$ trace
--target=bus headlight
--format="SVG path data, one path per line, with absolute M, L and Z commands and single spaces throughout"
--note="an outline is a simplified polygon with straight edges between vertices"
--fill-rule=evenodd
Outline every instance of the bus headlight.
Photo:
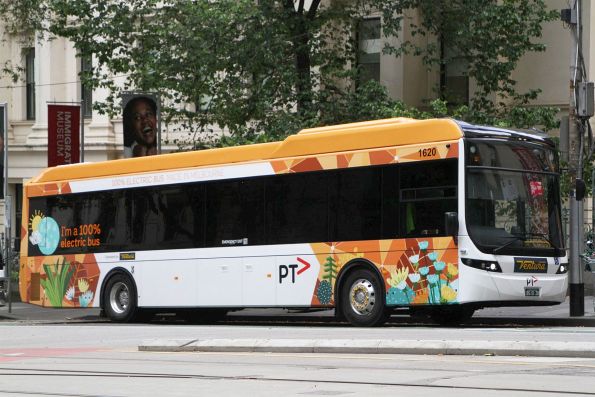
M 462 258 L 461 261 L 466 265 L 477 269 L 482 270 L 493 272 L 502 272 L 498 262 L 494 261 L 476 260 L 477 259 Z
M 561 263 L 558 268 L 556 272 L 556 274 L 564 274 L 568 272 L 568 263 Z

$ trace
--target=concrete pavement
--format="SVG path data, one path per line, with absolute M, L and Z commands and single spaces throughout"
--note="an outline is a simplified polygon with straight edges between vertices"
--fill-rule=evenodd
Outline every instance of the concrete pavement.
M 251 352 L 284 353 L 385 354 L 448 355 L 477 355 L 512 356 L 557 357 L 568 357 L 595 358 L 595 343 L 574 342 L 536 341 L 476 341 L 445 339 L 437 340 L 409 340 L 393 339 L 387 340 L 365 339 L 194 339 L 178 340 L 154 339 L 145 341 L 139 346 L 139 351 L 176 352 Z

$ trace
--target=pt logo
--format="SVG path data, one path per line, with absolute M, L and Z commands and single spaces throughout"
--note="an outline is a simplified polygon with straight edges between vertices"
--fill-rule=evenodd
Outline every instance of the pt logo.
M 529 286 L 534 286 L 538 281 L 538 279 L 536 277 L 532 276 L 526 279 L 526 285 Z
M 296 277 L 300 275 L 312 266 L 306 261 L 298 257 L 297 260 L 303 267 L 296 271 L 300 265 L 299 264 L 279 265 L 279 283 L 282 284 L 287 277 L 291 274 L 291 283 L 295 283 Z

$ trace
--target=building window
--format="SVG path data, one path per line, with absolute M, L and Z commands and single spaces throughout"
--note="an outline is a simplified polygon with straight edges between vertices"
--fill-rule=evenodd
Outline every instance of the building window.
M 359 82 L 361 84 L 371 80 L 380 81 L 380 64 L 381 42 L 380 38 L 381 28 L 381 22 L 380 18 L 367 18 L 360 21 L 358 28 L 358 52 Z
M 29 48 L 25 50 L 25 72 L 26 94 L 26 116 L 27 120 L 35 120 L 35 53 L 35 48 Z
M 444 100 L 453 105 L 466 105 L 469 101 L 469 89 L 468 62 L 463 56 L 459 56 L 456 51 L 443 44 L 441 50 L 442 54 L 441 71 L 441 95 Z
M 92 56 L 84 56 L 80 58 L 81 63 L 80 67 L 81 73 L 81 84 L 80 88 L 81 92 L 81 99 L 83 102 L 82 109 L 83 113 L 83 117 L 88 118 L 92 118 L 92 89 L 89 85 L 84 83 L 84 78 L 89 75 L 92 71 Z

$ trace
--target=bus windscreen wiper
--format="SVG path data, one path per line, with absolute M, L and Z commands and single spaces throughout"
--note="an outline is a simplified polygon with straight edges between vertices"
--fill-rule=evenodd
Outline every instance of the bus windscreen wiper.
M 495 254 L 496 254 L 503 249 L 509 246 L 515 242 L 518 241 L 524 241 L 527 239 L 523 236 L 510 236 L 511 240 L 498 247 L 494 249 L 492 253 Z

